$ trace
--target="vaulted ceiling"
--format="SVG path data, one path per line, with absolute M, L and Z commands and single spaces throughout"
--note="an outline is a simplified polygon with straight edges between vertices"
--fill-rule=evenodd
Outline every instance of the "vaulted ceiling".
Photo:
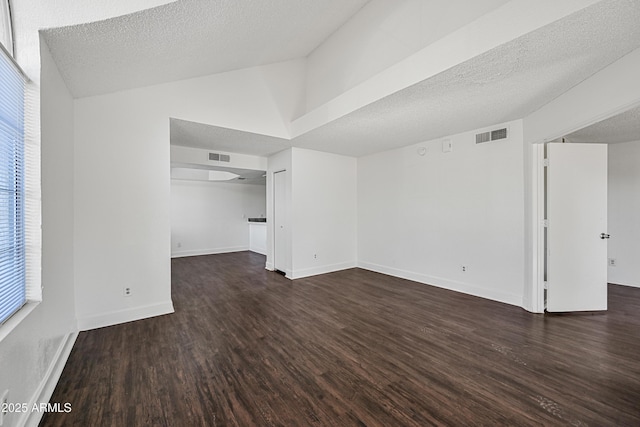
M 370 0 L 275 0 L 263 1 L 213 0 L 181 0 L 143 11 L 97 22 L 44 30 L 43 34 L 73 97 L 83 97 L 161 83 L 305 57 Z
M 171 119 L 171 144 L 264 156 L 294 146 L 355 156 L 359 156 L 524 117 L 626 54 L 640 47 L 640 2 L 633 0 L 603 0 L 502 44 L 320 125 L 291 135 L 290 139 L 262 135 L 182 120 Z M 307 56 L 335 31 L 368 3 L 364 0 L 279 0 L 260 2 L 184 0 L 134 14 L 95 23 L 48 30 L 43 34 L 73 95 L 79 97 Z M 637 115 L 628 114 L 607 129 L 624 129 L 637 123 Z M 585 130 L 579 139 L 595 138 Z

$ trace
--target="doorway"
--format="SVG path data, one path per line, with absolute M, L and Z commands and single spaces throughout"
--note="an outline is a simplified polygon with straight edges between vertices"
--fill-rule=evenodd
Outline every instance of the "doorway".
M 533 190 L 532 195 L 532 225 L 534 232 L 532 236 L 533 262 L 531 311 L 540 313 L 546 310 L 547 282 L 547 259 L 546 236 L 549 224 L 546 210 L 545 191 L 548 168 L 544 166 L 546 155 L 546 148 L 551 144 L 566 141 L 565 146 L 605 144 L 605 155 L 607 159 L 607 174 L 606 201 L 601 205 L 606 205 L 607 210 L 604 214 L 607 220 L 596 234 L 596 239 L 604 242 L 606 253 L 598 263 L 606 272 L 606 282 L 623 285 L 640 287 L 640 267 L 636 268 L 635 258 L 640 251 L 640 231 L 637 227 L 637 217 L 640 213 L 640 169 L 637 164 L 640 157 L 640 105 L 636 104 L 605 118 L 574 130 L 565 131 L 562 138 L 545 140 L 532 144 L 531 157 Z M 554 258 L 554 251 L 552 246 L 550 258 Z M 582 215 L 574 215 L 574 219 L 580 219 Z M 610 232 L 611 240 L 606 239 Z

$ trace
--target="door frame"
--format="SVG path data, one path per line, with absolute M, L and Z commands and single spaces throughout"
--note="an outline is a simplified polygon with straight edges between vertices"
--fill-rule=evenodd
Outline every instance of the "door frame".
M 279 169 L 272 172 L 272 196 L 271 194 L 272 202 L 272 240 L 271 244 L 272 248 L 272 263 L 273 271 L 282 271 L 287 277 L 290 273 L 290 261 L 288 256 L 285 256 L 285 270 L 278 269 L 277 265 L 277 257 L 276 252 L 277 240 L 276 236 L 277 230 L 277 224 L 276 226 L 277 218 L 276 211 L 278 208 L 276 202 L 276 175 L 283 173 L 288 173 L 288 169 Z M 279 208 L 286 210 L 286 205 Z M 287 252 L 290 250 L 287 247 Z M 286 187 L 286 180 L 285 182 L 285 189 Z M 285 193 L 285 200 L 286 198 L 286 191 Z M 285 223 L 286 219 L 286 213 L 285 216 Z
M 544 293 L 545 289 L 544 272 L 545 247 L 544 242 L 544 207 L 545 188 L 544 181 L 544 171 L 545 165 L 544 144 L 558 139 L 576 131 L 634 108 L 640 106 L 640 100 L 619 107 L 591 118 L 581 123 L 575 124 L 543 139 L 527 143 L 525 150 L 529 155 L 529 159 L 524 161 L 530 172 L 530 196 L 528 200 L 530 216 L 529 225 L 530 252 L 528 253 L 530 288 L 524 297 L 525 301 L 529 300 L 529 304 L 523 304 L 524 308 L 535 313 L 544 313 L 545 309 Z

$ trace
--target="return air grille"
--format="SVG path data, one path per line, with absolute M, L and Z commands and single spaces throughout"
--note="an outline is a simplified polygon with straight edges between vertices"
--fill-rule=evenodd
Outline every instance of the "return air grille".
M 230 162 L 230 155 L 215 153 L 209 153 L 209 160 L 212 161 Z
M 488 142 L 491 140 L 491 132 L 486 132 L 482 133 L 476 134 L 476 144 L 478 144 Z
M 502 139 L 506 139 L 507 137 L 507 128 L 503 128 L 501 129 L 495 130 L 491 132 L 491 139 L 492 141 Z
M 498 129 L 481 133 L 476 134 L 476 144 L 484 143 L 497 140 L 506 139 L 508 136 L 508 132 L 507 128 Z

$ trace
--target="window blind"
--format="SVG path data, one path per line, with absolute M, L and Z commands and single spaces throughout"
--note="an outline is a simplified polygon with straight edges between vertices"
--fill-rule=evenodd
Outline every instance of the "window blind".
M 24 195 L 24 116 L 25 80 L 3 49 L 0 49 L 0 323 L 4 322 L 26 302 L 25 263 Z

